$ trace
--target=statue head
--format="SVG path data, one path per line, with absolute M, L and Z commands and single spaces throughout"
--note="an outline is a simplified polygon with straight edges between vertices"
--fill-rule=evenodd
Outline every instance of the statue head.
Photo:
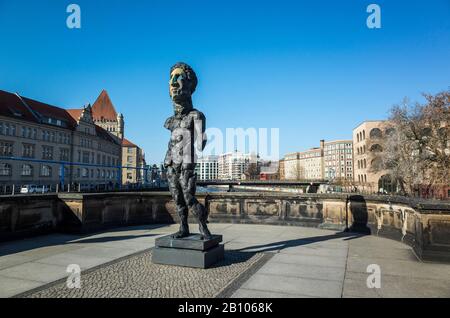
M 179 113 L 183 112 L 187 108 L 192 107 L 191 96 L 195 92 L 196 88 L 198 82 L 197 77 L 194 71 L 190 66 L 185 63 L 180 62 L 173 65 L 170 72 L 169 89 L 170 96 L 175 104 L 175 113 Z

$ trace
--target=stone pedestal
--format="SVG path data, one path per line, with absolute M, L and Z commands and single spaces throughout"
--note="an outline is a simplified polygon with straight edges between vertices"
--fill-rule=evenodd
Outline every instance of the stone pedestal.
M 202 240 L 199 234 L 193 234 L 188 237 L 179 239 L 175 239 L 170 235 L 156 239 L 154 248 L 152 254 L 152 261 L 157 264 L 172 265 L 206 269 L 224 258 L 224 245 L 219 243 L 222 242 L 222 235 L 213 235 L 210 240 Z

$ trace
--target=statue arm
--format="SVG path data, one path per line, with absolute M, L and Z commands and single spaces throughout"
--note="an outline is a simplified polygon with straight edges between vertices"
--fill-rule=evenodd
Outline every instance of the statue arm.
M 199 151 L 203 151 L 206 145 L 207 141 L 207 137 L 205 132 L 206 130 L 206 119 L 203 113 L 199 112 L 194 116 L 194 121 L 195 141 L 195 145 L 197 150 Z
M 166 121 L 164 125 L 165 128 L 171 130 L 172 123 L 173 117 L 169 117 Z

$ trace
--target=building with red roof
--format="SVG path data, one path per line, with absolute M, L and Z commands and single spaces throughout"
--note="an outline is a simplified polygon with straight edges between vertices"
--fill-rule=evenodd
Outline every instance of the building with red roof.
M 67 189 L 69 185 L 74 185 L 83 189 L 102 186 L 104 188 L 121 182 L 120 166 L 122 161 L 122 143 L 120 139 L 95 123 L 93 108 L 89 105 L 81 109 L 66 109 L 54 106 L 13 93 L 0 90 L 0 193 L 10 193 L 13 186 L 17 189 L 26 184 L 58 187 Z

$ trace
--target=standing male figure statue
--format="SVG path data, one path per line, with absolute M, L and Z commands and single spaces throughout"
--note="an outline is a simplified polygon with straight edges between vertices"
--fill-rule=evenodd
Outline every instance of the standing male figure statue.
M 177 63 L 172 67 L 170 72 L 169 89 L 170 96 L 173 102 L 174 110 L 175 114 L 166 120 L 165 127 L 171 131 L 171 136 L 164 164 L 167 170 L 169 188 L 176 205 L 177 212 L 180 218 L 180 230 L 172 236 L 175 238 L 182 238 L 190 235 L 188 223 L 188 212 L 190 208 L 199 223 L 199 229 L 203 240 L 211 239 L 211 234 L 207 227 L 207 223 L 208 213 L 206 209 L 195 197 L 196 187 L 196 175 L 194 170 L 196 165 L 196 150 L 202 151 L 206 144 L 206 138 L 205 134 L 206 120 L 204 114 L 193 108 L 192 99 L 192 95 L 195 91 L 198 82 L 197 77 L 193 69 L 188 65 L 184 63 Z

